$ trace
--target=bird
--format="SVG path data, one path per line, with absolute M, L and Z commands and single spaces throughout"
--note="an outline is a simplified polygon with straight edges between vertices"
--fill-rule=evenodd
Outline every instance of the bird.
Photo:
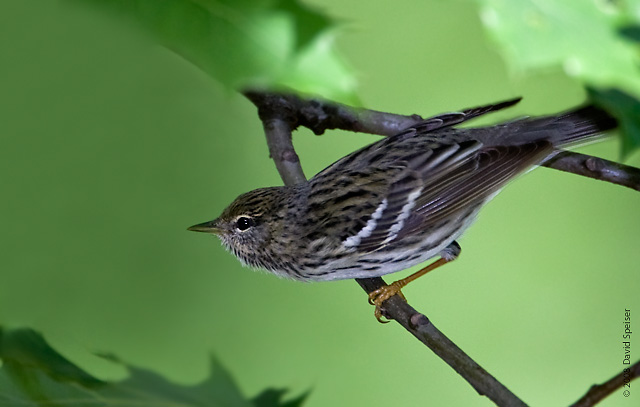
M 247 266 L 266 270 L 281 277 L 310 282 L 377 277 L 400 271 L 438 257 L 436 261 L 413 274 L 370 293 L 369 302 L 375 306 L 374 316 L 382 323 L 383 302 L 397 294 L 404 299 L 401 289 L 410 282 L 432 270 L 456 259 L 462 251 L 457 241 L 473 222 L 482 208 L 512 179 L 551 158 L 563 148 L 590 141 L 617 127 L 617 120 L 599 107 L 587 105 L 555 115 L 519 118 L 495 125 L 469 128 L 457 126 L 477 117 L 516 105 L 522 98 L 515 99 L 439 115 L 423 120 L 392 136 L 378 140 L 338 160 L 305 182 L 295 185 L 260 188 L 240 195 L 214 220 L 190 226 L 188 230 L 213 234 L 220 238 L 223 246 Z

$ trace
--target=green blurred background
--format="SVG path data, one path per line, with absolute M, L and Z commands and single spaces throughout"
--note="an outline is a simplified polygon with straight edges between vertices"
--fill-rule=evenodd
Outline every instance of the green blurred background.
M 101 378 L 120 378 L 126 373 L 91 354 L 105 351 L 183 383 L 195 383 L 207 376 L 208 354 L 216 354 L 250 397 L 268 386 L 288 387 L 296 394 L 312 388 L 307 406 L 491 405 L 439 359 L 397 325 L 378 325 L 362 291 L 354 281 L 308 284 L 287 281 L 245 269 L 211 237 L 185 231 L 189 225 L 214 218 L 237 195 L 253 188 L 282 183 L 268 155 L 256 109 L 244 98 L 225 89 L 187 62 L 120 23 L 88 13 L 57 9 L 52 1 L 3 0 L 0 4 L 0 160 L 2 195 L 0 202 L 0 325 L 38 328 L 62 353 Z M 428 315 L 449 337 L 525 401 L 533 405 L 566 405 L 578 399 L 592 383 L 604 381 L 622 369 L 622 339 L 624 308 L 640 313 L 640 284 L 637 261 L 640 232 L 640 194 L 629 189 L 543 168 L 518 179 L 493 201 L 462 240 L 462 258 L 405 290 L 411 304 Z M 468 3 L 436 1 L 378 2 L 309 0 L 345 23 L 337 46 L 359 76 L 362 105 L 379 110 L 430 115 L 524 95 L 522 104 L 479 123 L 498 121 L 521 115 L 552 113 L 584 102 L 584 89 L 557 69 L 533 77 L 513 78 L 485 39 L 475 8 Z M 334 131 L 319 138 L 302 129 L 293 136 L 307 176 L 376 137 Z M 579 151 L 618 160 L 619 143 L 615 138 Z M 618 390 L 602 406 L 632 405 Z M 637 152 L 626 163 L 640 167 Z

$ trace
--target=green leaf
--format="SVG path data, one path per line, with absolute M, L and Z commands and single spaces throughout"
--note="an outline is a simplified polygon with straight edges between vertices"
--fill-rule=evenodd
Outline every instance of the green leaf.
M 583 79 L 595 85 L 614 87 L 631 87 L 634 94 L 640 95 L 640 72 L 637 67 L 640 62 L 639 50 L 636 44 L 620 35 L 620 28 L 624 25 L 628 26 L 635 19 L 630 7 L 623 7 L 624 2 L 547 0 L 478 0 L 481 5 L 481 13 L 482 19 L 492 38 L 507 56 L 506 60 L 512 68 L 523 71 L 561 65 L 569 75 Z
M 130 374 L 127 379 L 117 382 L 107 382 L 96 379 L 73 364 L 49 346 L 41 335 L 29 329 L 22 329 L 7 331 L 0 329 L 0 358 L 3 362 L 0 371 L 0 406 L 19 406 L 34 407 L 43 405 L 56 407 L 63 406 L 104 407 L 133 405 L 143 407 L 171 406 L 178 407 L 218 407 L 300 407 L 308 394 L 305 394 L 290 401 L 282 401 L 285 390 L 265 390 L 259 397 L 252 401 L 244 398 L 231 376 L 214 358 L 211 362 L 210 376 L 200 384 L 193 386 L 181 386 L 170 382 L 153 372 L 126 364 L 113 357 L 105 357 L 126 367 Z
M 621 145 L 621 154 L 623 158 L 627 157 L 632 151 L 640 147 L 640 100 L 631 96 L 620 90 L 616 89 L 602 89 L 588 88 L 589 95 L 592 100 L 606 109 L 616 116 L 620 123 L 620 127 L 626 136 L 623 139 Z
M 308 45 L 312 43 L 314 39 L 333 25 L 332 21 L 325 15 L 311 9 L 295 0 L 281 0 L 278 5 L 281 10 L 292 16 L 295 26 L 296 38 L 297 40 L 295 45 L 297 49 L 303 49 Z
M 620 89 L 635 101 L 640 100 L 640 53 L 638 29 L 640 17 L 631 0 L 608 1 L 598 0 L 475 0 L 480 6 L 481 17 L 486 29 L 512 71 L 519 75 L 534 73 L 559 65 L 570 76 L 591 87 L 605 89 Z M 625 132 L 635 126 L 623 128 L 625 154 L 638 145 L 635 134 Z M 637 119 L 626 116 L 639 108 L 627 105 L 618 109 L 623 125 L 632 123 Z
M 26 371 L 28 369 L 41 371 L 49 376 L 54 377 L 62 381 L 75 381 L 91 387 L 102 384 L 102 381 L 98 380 L 71 363 L 65 358 L 49 346 L 39 334 L 34 331 L 27 329 L 21 329 L 9 331 L 0 328 L 0 359 L 2 359 L 5 369 L 9 367 L 13 368 L 19 366 Z
M 306 399 L 309 393 L 308 392 L 301 395 L 294 399 L 284 402 L 283 403 L 282 399 L 288 390 L 282 389 L 267 389 L 261 393 L 252 400 L 254 407 L 269 407 L 273 406 L 288 407 L 301 407 Z
M 621 27 L 619 31 L 622 36 L 627 38 L 628 39 L 636 42 L 640 42 L 640 26 L 638 25 L 627 25 L 629 26 L 625 26 Z
M 354 99 L 355 82 L 353 73 L 344 65 L 328 40 L 335 30 L 333 21 L 325 15 L 295 0 L 67 0 L 67 4 L 90 6 L 102 13 L 107 10 L 120 19 L 129 21 L 142 28 L 163 45 L 197 66 L 212 77 L 231 88 L 240 89 L 250 86 L 273 87 L 290 87 L 301 92 L 313 91 L 325 97 L 349 102 Z M 330 81 L 326 79 L 327 74 L 318 76 L 317 71 L 328 72 L 333 76 Z M 310 54 L 314 56 L 313 63 L 307 63 Z

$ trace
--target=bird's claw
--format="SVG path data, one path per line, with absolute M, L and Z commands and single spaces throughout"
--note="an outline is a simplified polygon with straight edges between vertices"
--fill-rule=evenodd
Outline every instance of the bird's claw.
M 394 296 L 394 295 L 398 295 L 402 300 L 406 302 L 406 298 L 401 291 L 402 285 L 395 283 L 399 283 L 394 281 L 394 283 L 387 285 L 381 287 L 369 293 L 369 297 L 368 300 L 370 304 L 375 306 L 374 316 L 375 316 L 379 323 L 388 323 L 388 320 L 383 320 L 382 308 L 382 304 L 388 299 Z

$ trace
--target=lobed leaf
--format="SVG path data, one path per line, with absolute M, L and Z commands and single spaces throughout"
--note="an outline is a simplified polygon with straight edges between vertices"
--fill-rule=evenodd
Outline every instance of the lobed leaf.
M 88 6 L 102 13 L 106 11 L 143 29 L 162 44 L 198 67 L 212 77 L 230 88 L 239 89 L 252 86 L 275 87 L 288 87 L 301 92 L 313 92 L 328 98 L 349 102 L 355 100 L 355 81 L 353 73 L 342 61 L 333 47 L 331 39 L 334 34 L 334 22 L 327 16 L 295 0 L 67 0 L 67 4 Z
M 21 406 L 30 407 L 47 406 L 60 407 L 64 406 L 103 407 L 128 406 L 151 407 L 167 406 L 178 407 L 300 407 L 306 398 L 307 393 L 289 401 L 282 400 L 286 391 L 269 389 L 253 400 L 249 400 L 244 397 L 230 375 L 215 359 L 211 359 L 210 376 L 204 381 L 194 386 L 182 386 L 168 381 L 154 372 L 129 365 L 120 361 L 114 357 L 105 357 L 126 367 L 130 374 L 127 379 L 117 382 L 108 382 L 97 379 L 76 366 L 49 346 L 41 335 L 30 329 L 4 330 L 0 329 L 0 357 L 2 364 L 0 371 L 0 406 Z
M 581 81 L 590 88 L 619 89 L 630 97 L 623 106 L 618 106 L 619 98 L 608 98 L 608 106 L 617 106 L 612 110 L 622 115 L 621 122 L 626 123 L 625 130 L 631 130 L 631 134 L 624 131 L 623 156 L 640 146 L 634 122 L 638 120 L 627 115 L 638 110 L 638 106 L 630 108 L 629 103 L 640 101 L 640 51 L 638 29 L 640 25 L 640 10 L 637 3 L 630 0 L 611 1 L 599 0 L 475 0 L 480 6 L 481 17 L 487 31 L 510 67 L 517 74 L 525 74 L 547 69 L 554 66 L 561 66 L 568 75 Z

